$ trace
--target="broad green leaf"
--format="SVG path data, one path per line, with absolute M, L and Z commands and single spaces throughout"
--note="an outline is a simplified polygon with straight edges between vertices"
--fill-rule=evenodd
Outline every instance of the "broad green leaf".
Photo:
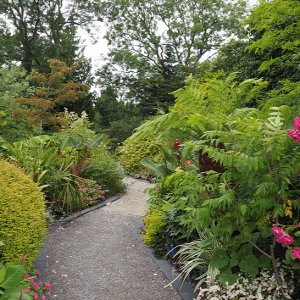
M 0 286 L 1 284 L 4 280 L 5 276 L 5 267 L 2 265 L 0 265 Z
M 210 263 L 211 267 L 221 269 L 225 267 L 229 262 L 229 258 L 226 253 L 226 251 L 222 249 L 219 249 L 215 251 L 211 259 Z
M 141 162 L 142 165 L 151 170 L 156 174 L 160 176 L 164 177 L 170 174 L 172 172 L 166 168 L 162 165 L 153 162 L 153 161 L 146 159 L 142 159 Z
M 164 156 L 166 160 L 170 163 L 175 166 L 177 166 L 178 162 L 174 156 L 167 150 L 162 146 L 160 145 L 158 145 L 159 150 L 160 149 Z
M 241 261 L 239 265 L 241 271 L 248 274 L 253 277 L 254 277 L 258 274 L 259 270 L 259 260 L 253 255 L 248 255 L 242 260 Z
M 24 267 L 19 265 L 8 265 L 5 267 L 6 269 L 4 281 L 1 283 L 1 287 L 5 289 L 9 289 L 14 288 L 22 279 L 23 281 L 23 276 L 25 272 Z
M 221 283 L 225 284 L 228 283 L 230 285 L 234 284 L 237 281 L 238 277 L 238 276 L 232 273 L 231 269 L 228 269 L 226 270 L 222 272 L 221 272 L 220 276 L 219 280 L 220 278 Z
M 265 255 L 262 254 L 259 258 L 259 264 L 260 268 L 269 269 L 270 267 L 271 262 L 270 258 Z

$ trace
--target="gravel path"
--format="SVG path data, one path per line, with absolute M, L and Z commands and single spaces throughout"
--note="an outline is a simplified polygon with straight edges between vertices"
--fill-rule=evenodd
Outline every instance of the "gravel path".
M 142 191 L 151 185 L 147 182 L 126 178 L 125 180 L 128 186 L 127 194 L 119 200 L 107 206 L 89 213 L 68 224 L 48 236 L 48 279 L 54 286 L 48 299 L 71 300 L 177 300 L 182 299 L 173 287 L 164 288 L 168 282 L 157 266 L 148 255 L 143 247 L 134 236 L 141 223 L 142 217 L 145 213 L 147 196 Z

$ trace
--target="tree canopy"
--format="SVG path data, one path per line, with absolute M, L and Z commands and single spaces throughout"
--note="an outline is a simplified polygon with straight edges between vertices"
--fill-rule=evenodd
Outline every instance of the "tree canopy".
M 222 1 L 192 0 L 186 1 L 171 0 L 159 1 L 131 0 L 118 0 L 113 2 L 109 1 L 104 1 L 99 4 L 98 9 L 104 16 L 107 28 L 106 38 L 109 42 L 110 50 L 108 64 L 102 76 L 109 70 L 110 74 L 109 81 L 113 77 L 116 82 L 125 86 L 122 92 L 126 94 L 126 99 L 139 103 L 146 108 L 145 114 L 154 113 L 161 108 L 165 109 L 175 100 L 168 94 L 182 84 L 187 74 L 196 72 L 200 61 L 205 55 L 211 51 L 219 48 L 222 43 L 231 36 L 239 34 L 245 10 L 245 1 L 240 0 L 229 2 Z

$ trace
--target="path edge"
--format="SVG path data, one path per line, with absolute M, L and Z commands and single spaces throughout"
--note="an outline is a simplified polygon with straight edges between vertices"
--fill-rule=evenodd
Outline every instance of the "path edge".
M 125 194 L 124 192 L 123 194 L 117 195 L 110 197 L 91 207 L 89 207 L 71 215 L 63 219 L 57 221 L 51 224 L 47 229 L 47 234 L 55 232 L 58 229 L 63 226 L 84 215 L 93 211 L 101 208 L 105 206 L 122 198 Z M 48 250 L 47 241 L 45 240 L 43 245 L 40 249 L 40 253 L 38 257 L 35 261 L 33 265 L 34 269 L 38 270 L 41 274 L 39 278 L 40 280 L 45 281 L 47 280 L 47 256 Z
M 184 300 L 192 300 L 197 298 L 197 294 L 194 292 L 194 288 L 190 283 L 186 281 L 182 281 L 180 276 L 178 279 L 174 280 L 179 274 L 174 268 L 174 267 L 168 260 L 162 259 L 157 258 L 154 254 L 154 250 L 146 245 L 143 240 L 140 233 L 143 228 L 144 228 L 144 224 L 141 222 L 139 226 L 136 229 L 134 233 L 135 237 L 142 246 L 148 255 L 157 266 L 180 296 Z

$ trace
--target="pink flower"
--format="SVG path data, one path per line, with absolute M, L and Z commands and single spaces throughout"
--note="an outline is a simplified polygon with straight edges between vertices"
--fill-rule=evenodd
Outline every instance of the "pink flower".
M 284 232 L 282 228 L 278 227 L 273 227 L 272 229 L 272 233 L 277 237 L 279 237 L 285 234 L 284 233 Z
M 34 283 L 33 287 L 35 291 L 38 291 L 39 287 L 39 284 L 38 283 Z
M 294 129 L 298 130 L 299 132 L 300 130 L 300 117 L 295 117 L 294 120 Z
M 38 293 L 35 292 L 33 295 L 34 300 L 35 299 L 38 299 L 39 297 Z
M 45 288 L 46 290 L 50 290 L 52 287 L 51 283 L 49 282 L 45 282 Z
M 42 295 L 41 298 L 41 300 L 46 300 L 46 296 L 44 295 Z
M 289 137 L 295 141 L 295 142 L 300 143 L 300 131 L 298 130 L 288 130 Z
M 28 293 L 31 291 L 30 287 L 26 287 L 28 288 L 25 288 L 25 292 Z
M 293 257 L 300 260 L 300 247 L 297 247 L 293 248 L 291 252 Z
M 42 274 L 38 271 L 36 271 L 37 276 L 40 276 Z
M 276 240 L 279 243 L 285 245 L 290 245 L 294 243 L 295 242 L 294 238 L 287 234 L 283 234 L 285 235 L 278 236 Z
M 28 274 L 25 274 L 24 277 L 25 278 L 29 278 L 32 277 Z
M 35 278 L 33 278 L 28 282 L 33 283 L 35 282 Z
M 178 149 L 182 143 L 181 140 L 177 139 L 173 142 L 173 143 L 172 147 Z

